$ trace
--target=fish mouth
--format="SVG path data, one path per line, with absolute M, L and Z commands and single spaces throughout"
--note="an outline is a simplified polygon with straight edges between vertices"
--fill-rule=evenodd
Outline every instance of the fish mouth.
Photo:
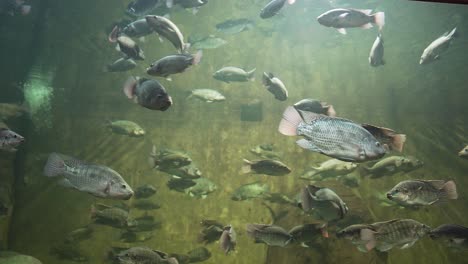
M 392 194 L 391 193 L 387 193 L 386 197 L 390 200 L 394 199 L 393 198 Z

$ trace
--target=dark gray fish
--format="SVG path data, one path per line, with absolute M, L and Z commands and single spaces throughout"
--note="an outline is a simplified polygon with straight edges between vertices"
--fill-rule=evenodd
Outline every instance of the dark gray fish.
M 464 250 L 468 249 L 468 228 L 460 225 L 452 224 L 444 224 L 432 230 L 429 233 L 430 238 L 434 240 L 439 241 L 449 247 L 457 249 L 464 249 Z
M 361 27 L 364 28 L 371 28 L 373 23 L 377 24 L 381 31 L 385 23 L 385 17 L 384 12 L 379 12 L 372 14 L 372 10 L 367 10 L 349 9 L 339 8 L 337 9 L 330 10 L 320 15 L 317 19 L 320 24 L 324 26 L 329 27 L 337 28 L 341 34 L 346 34 L 345 28 Z
M 463 158 L 468 159 L 468 145 L 466 146 L 460 151 L 459 150 L 458 156 Z
M 13 16 L 17 14 L 26 15 L 28 15 L 31 11 L 31 5 L 27 5 L 25 0 L 3 0 L 1 1 L 0 2 L 0 14 L 7 14 Z
M 153 145 L 152 151 L 150 154 L 149 161 L 152 167 L 162 171 L 168 171 L 171 169 L 175 169 L 190 165 L 192 163 L 192 159 L 186 154 L 181 152 L 175 151 L 169 151 L 161 150 L 157 151 L 156 147 Z
M 208 196 L 207 195 L 217 190 L 217 185 L 212 181 L 206 178 L 201 177 L 192 181 L 196 183 L 196 184 L 186 189 L 185 190 L 186 193 L 192 197 L 194 197 L 204 199 Z
M 132 221 L 131 225 L 127 230 L 134 232 L 152 231 L 161 227 L 161 222 L 155 219 L 153 216 L 149 215 L 144 215 L 144 216 L 136 218 Z
M 384 45 L 383 47 L 384 42 L 381 33 L 379 33 L 375 41 L 374 42 L 370 52 L 369 59 L 369 64 L 374 67 L 377 67 L 381 65 L 385 65 L 385 62 L 383 58 L 384 54 Z
M 260 15 L 261 18 L 264 19 L 270 18 L 276 15 L 283 7 L 286 2 L 287 2 L 291 5 L 295 3 L 295 0 L 272 0 L 261 10 Z
M 157 33 L 161 36 L 169 40 L 180 53 L 184 53 L 190 45 L 184 43 L 184 38 L 181 32 L 177 26 L 173 22 L 168 19 L 164 17 L 152 15 L 153 16 L 146 16 L 145 18 L 149 26 Z
M 129 58 L 119 58 L 119 59 L 112 63 L 113 64 L 108 64 L 105 69 L 105 71 L 110 72 L 124 72 L 133 69 L 137 66 L 136 62 L 133 59 Z
M 110 168 L 105 166 L 92 164 L 61 154 L 55 153 L 51 153 L 44 168 L 44 174 L 48 177 L 64 176 L 60 183 L 61 185 L 91 194 L 97 197 L 106 198 L 122 199 L 127 200 L 133 196 L 133 190 L 125 181 L 120 174 Z
M 156 194 L 157 190 L 155 187 L 149 184 L 145 184 L 145 185 L 140 186 L 135 189 L 135 198 L 139 199 L 148 198 Z
M 25 141 L 24 137 L 6 128 L 0 128 L 0 150 L 6 150 L 4 151 L 14 152 L 18 150 L 16 149 L 19 145 Z
M 197 183 L 192 180 L 188 179 L 172 178 L 166 184 L 169 189 L 174 190 L 180 192 L 185 192 L 185 190 L 191 187 L 196 185 Z
M 284 247 L 292 242 L 293 238 L 288 232 L 281 227 L 273 225 L 255 224 L 247 224 L 246 229 L 249 236 L 253 238 L 257 242 L 261 242 L 266 244 L 270 246 L 277 246 Z
M 261 184 L 260 182 L 255 182 L 253 183 L 245 184 L 236 189 L 233 193 L 231 197 L 232 200 L 237 201 L 241 201 L 256 198 L 263 197 L 267 195 L 269 191 L 269 187 L 265 184 Z
M 457 199 L 458 197 L 455 181 L 435 180 L 407 180 L 399 183 L 387 193 L 387 198 L 398 203 L 399 204 L 405 206 L 415 206 L 430 205 L 451 199 Z
M 340 160 L 354 162 L 363 162 L 365 161 L 379 159 L 386 154 L 386 150 L 378 140 L 370 133 L 360 125 L 346 119 L 330 117 L 309 112 L 303 112 L 300 114 L 294 107 L 289 106 L 285 111 L 279 126 L 279 133 L 290 136 L 301 135 L 305 138 L 296 142 L 300 147 L 332 157 Z
M 312 213 L 317 217 L 327 222 L 343 219 L 348 212 L 348 207 L 338 195 L 332 190 L 328 188 L 323 188 L 312 185 L 308 185 L 301 190 L 301 196 L 300 207 L 307 213 Z
M 158 209 L 161 207 L 160 204 L 159 204 L 148 199 L 138 199 L 133 201 L 132 206 L 138 209 L 143 210 L 153 210 Z
M 437 39 L 435 40 L 424 50 L 419 63 L 422 64 L 427 64 L 436 60 L 440 59 L 441 54 L 447 51 L 450 46 L 452 40 L 456 37 L 457 37 L 456 28 L 455 28 L 451 31 L 446 33 Z
M 121 31 L 121 32 L 129 37 L 136 38 L 144 37 L 153 33 L 153 29 L 149 26 L 145 18 L 144 18 L 132 22 L 124 27 Z
M 208 260 L 211 256 L 211 252 L 206 248 L 204 247 L 198 247 L 188 252 L 187 254 L 190 258 L 190 263 L 201 262 Z
M 254 23 L 252 20 L 248 19 L 230 19 L 216 25 L 217 32 L 218 31 L 222 32 L 225 34 L 235 34 L 252 29 L 254 27 Z
M 117 258 L 118 263 L 123 264 L 161 264 L 165 263 L 170 264 L 178 264 L 178 261 L 174 258 L 163 258 L 160 253 L 151 249 L 144 247 L 133 247 L 118 254 L 116 260 Z
M 293 105 L 296 110 L 297 110 L 302 117 L 302 111 L 308 112 L 312 112 L 318 114 L 326 115 L 331 117 L 335 117 L 336 113 L 332 105 L 328 105 L 326 102 L 322 102 L 318 100 L 314 99 L 303 99 Z
M 306 243 L 315 241 L 317 238 L 321 236 L 328 239 L 329 235 L 327 229 L 327 224 L 325 223 L 318 223 L 316 224 L 305 224 L 293 227 L 289 232 L 289 233 L 293 238 L 293 242 L 296 243 L 300 243 L 302 246 L 307 247 Z
M 92 234 L 93 234 L 94 230 L 91 226 L 88 226 L 74 230 L 67 234 L 65 241 L 67 243 L 74 243 L 91 238 Z
M 203 219 L 200 223 L 202 227 L 202 229 L 198 237 L 197 241 L 200 243 L 208 244 L 219 240 L 224 230 L 224 225 L 221 223 L 215 220 Z
M 237 241 L 237 235 L 232 225 L 227 225 L 229 226 L 224 227 L 224 229 L 219 240 L 220 247 L 226 255 L 230 252 L 235 250 L 235 248 Z
M 122 35 L 117 37 L 116 41 L 118 45 L 118 50 L 122 52 L 127 57 L 125 58 L 129 58 L 137 60 L 143 60 L 145 59 L 144 52 L 140 48 L 135 41 L 134 41 L 129 37 Z
M 56 245 L 52 247 L 51 246 L 50 253 L 58 258 L 58 259 L 67 261 L 80 262 L 84 262 L 88 263 L 89 259 L 87 256 L 85 256 L 78 246 L 79 245 L 75 244 L 61 243 L 63 244 Z M 15 262 L 18 263 L 23 263 L 27 264 L 24 262 Z M 0 263 L 5 263 L 1 261 L 0 261 Z
M 137 0 L 130 2 L 127 7 L 126 13 L 131 16 L 136 17 L 140 17 L 146 15 L 150 13 L 160 6 L 162 6 L 163 0 Z
M 406 141 L 406 135 L 404 134 L 398 134 L 393 130 L 388 128 L 373 126 L 375 125 L 363 124 L 361 126 L 371 133 L 382 145 L 383 143 L 384 147 L 389 149 L 390 150 L 394 150 L 400 152 L 404 151 L 403 150 L 404 144 Z
M 189 164 L 190 165 L 175 168 L 173 167 L 159 167 L 158 170 L 159 170 L 166 173 L 183 179 L 191 180 L 199 178 L 202 176 L 202 173 L 193 163 Z
M 251 161 L 244 159 L 244 164 L 242 168 L 242 173 L 246 174 L 249 173 L 260 174 L 264 174 L 274 176 L 283 176 L 290 173 L 292 171 L 291 170 L 288 166 L 281 162 L 277 160 L 259 160 Z
M 213 74 L 213 78 L 227 83 L 234 82 L 241 82 L 254 81 L 255 78 L 254 75 L 256 69 L 255 68 L 250 71 L 247 72 L 242 69 L 235 67 L 223 67 L 223 68 L 217 71 Z
M 274 95 L 276 99 L 280 101 L 284 101 L 287 100 L 288 96 L 288 92 L 284 84 L 280 79 L 276 77 L 271 73 L 264 72 L 263 75 L 263 84 L 267 89 L 270 92 Z
M 151 64 L 146 70 L 147 74 L 154 76 L 158 76 L 167 78 L 170 75 L 184 72 L 186 69 L 193 65 L 197 65 L 201 60 L 202 55 L 202 51 L 200 49 L 195 55 L 187 54 L 180 54 L 167 56 L 156 61 Z
M 166 111 L 172 104 L 172 98 L 168 94 L 165 89 L 158 81 L 144 78 L 138 78 L 130 77 L 127 81 L 124 86 L 124 92 L 126 96 L 130 99 L 132 99 L 139 104 L 144 107 L 153 110 Z
M 125 228 L 133 226 L 135 223 L 130 217 L 128 211 L 122 209 L 117 207 L 104 207 L 104 209 L 100 210 L 94 205 L 91 208 L 91 215 L 92 219 L 94 219 L 96 223 L 107 225 L 118 228 Z
M 223 39 L 211 35 L 200 39 L 194 40 L 189 39 L 190 45 L 191 43 L 191 48 L 196 49 L 194 50 L 209 49 L 215 49 L 228 43 Z

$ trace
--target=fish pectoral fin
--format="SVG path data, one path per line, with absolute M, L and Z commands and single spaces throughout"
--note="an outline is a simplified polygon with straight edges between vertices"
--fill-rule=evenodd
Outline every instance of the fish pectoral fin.
M 301 247 L 308 248 L 310 247 L 304 242 L 302 242 L 301 245 Z
M 381 244 L 383 245 L 379 245 L 377 248 L 378 251 L 385 252 L 393 248 L 394 247 L 390 244 Z
M 462 238 L 453 238 L 452 241 L 456 244 L 460 244 L 464 243 L 466 239 Z
M 301 139 L 297 141 L 296 140 L 297 145 L 298 145 L 303 148 L 312 151 L 320 153 L 322 153 L 322 150 L 309 141 L 305 139 Z
M 346 17 L 351 13 L 348 12 L 346 12 L 338 16 L 341 20 L 342 19 Z
M 59 181 L 58 184 L 64 187 L 69 188 L 78 189 L 67 179 L 63 179 Z
M 416 240 L 413 241 L 405 244 L 400 248 L 402 249 L 406 249 L 414 245 L 416 241 Z
M 111 185 L 111 184 L 110 180 L 109 182 L 107 182 L 106 186 L 103 191 L 105 194 L 109 194 Z
M 343 28 L 338 28 L 338 30 L 337 28 L 338 32 L 344 35 L 348 34 L 347 33 L 345 29 Z

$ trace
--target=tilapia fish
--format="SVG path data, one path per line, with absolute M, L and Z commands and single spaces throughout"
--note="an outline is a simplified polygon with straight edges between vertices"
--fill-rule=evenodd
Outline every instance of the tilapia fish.
M 387 198 L 398 203 L 399 204 L 405 206 L 416 206 L 431 205 L 439 202 L 458 198 L 455 181 L 435 180 L 407 180 L 399 183 L 387 193 Z
M 124 93 L 128 98 L 133 100 L 140 105 L 145 108 L 153 110 L 166 111 L 172 104 L 172 100 L 171 96 L 167 93 L 165 88 L 158 81 L 144 78 L 133 77 L 129 77 L 125 84 L 123 89 Z
M 308 247 L 305 243 L 312 242 L 316 239 L 321 236 L 324 238 L 328 238 L 329 236 L 327 229 L 327 224 L 325 223 L 318 223 L 314 224 L 306 224 L 293 227 L 289 232 L 289 233 L 293 238 L 293 242 L 296 243 L 300 243 L 303 247 Z
M 202 52 L 200 49 L 196 54 L 190 55 L 192 54 L 182 54 L 170 55 L 162 58 L 154 62 L 148 67 L 146 71 L 148 75 L 164 77 L 170 80 L 169 76 L 174 74 L 181 73 L 193 65 L 197 65 L 200 61 L 202 56 Z
M 130 217 L 128 211 L 122 209 L 117 207 L 107 207 L 101 206 L 102 210 L 99 210 L 97 206 L 93 205 L 91 208 L 91 216 L 95 221 L 95 222 L 114 227 L 119 228 L 125 228 L 130 227 L 134 225 L 134 221 Z
M 24 137 L 7 128 L 1 128 L 0 126 L 0 150 L 4 150 L 10 152 L 14 152 L 18 150 L 16 149 L 19 145 L 25 141 Z
M 337 9 L 330 10 L 320 15 L 316 20 L 323 26 L 336 28 L 341 34 L 346 34 L 345 28 L 361 27 L 362 28 L 371 28 L 373 23 L 377 24 L 381 31 L 385 23 L 385 17 L 384 12 L 379 12 L 372 14 L 372 10 L 367 10 L 349 9 L 339 8 Z
M 374 67 L 377 67 L 381 65 L 385 65 L 385 62 L 383 58 L 384 54 L 384 47 L 383 45 L 384 43 L 382 35 L 379 33 L 377 37 L 372 46 L 369 56 L 369 64 Z
M 49 177 L 63 176 L 63 178 L 60 182 L 61 185 L 94 195 L 95 196 L 103 198 L 111 198 L 129 200 L 133 195 L 133 190 L 125 181 L 119 173 L 108 167 L 84 162 L 71 157 L 56 153 L 52 153 L 49 157 L 47 163 L 44 168 L 44 174 Z
M 119 58 L 119 59 L 112 63 L 107 65 L 104 71 L 111 72 L 124 72 L 132 69 L 136 67 L 137 65 L 135 61 L 133 59 L 129 58 Z
M 356 163 L 349 162 L 345 162 L 340 160 L 335 159 L 331 159 L 321 163 L 319 167 L 313 167 L 302 176 L 299 178 L 307 180 L 322 180 L 329 177 L 336 177 L 348 174 L 354 171 L 357 167 Z
M 292 171 L 291 170 L 288 166 L 281 162 L 277 160 L 259 160 L 251 161 L 244 159 L 244 165 L 242 168 L 242 173 L 247 174 L 247 173 L 264 174 L 274 176 L 283 176 L 290 173 Z
M 266 184 L 262 184 L 259 182 L 255 182 L 253 183 L 245 184 L 236 189 L 233 193 L 231 197 L 232 200 L 236 201 L 240 201 L 257 198 L 262 197 L 268 195 L 269 189 L 267 185 Z
M 148 24 L 156 33 L 165 38 L 169 40 L 179 52 L 179 53 L 183 53 L 187 50 L 190 45 L 184 42 L 184 38 L 179 28 L 170 20 L 166 18 L 161 16 L 152 15 L 150 16 L 146 16 L 145 18 Z
M 263 84 L 269 92 L 270 92 L 274 95 L 276 99 L 280 101 L 284 101 L 287 100 L 288 96 L 288 92 L 284 84 L 280 79 L 276 77 L 271 73 L 264 72 L 263 77 Z
M 166 263 L 169 264 L 178 264 L 178 261 L 174 258 L 168 258 L 167 254 L 162 253 L 145 247 L 134 247 L 127 250 L 121 252 L 117 255 L 117 259 L 118 263 L 123 264 L 130 264 L 128 263 L 137 264 L 149 263 L 160 264 Z
M 459 157 L 463 158 L 468 159 L 468 145 L 464 147 L 458 154 Z
M 126 120 L 118 120 L 114 121 L 109 121 L 108 125 L 112 130 L 114 133 L 124 135 L 139 137 L 145 135 L 145 133 L 144 129 L 134 122 Z
M 406 135 L 404 134 L 399 134 L 394 131 L 394 130 L 387 128 L 382 127 L 378 127 L 373 125 L 366 124 L 362 124 L 362 127 L 369 131 L 384 147 L 389 149 L 390 150 L 394 150 L 400 152 L 404 151 L 403 150 L 404 144 L 406 141 Z
M 293 106 L 298 112 L 300 115 L 303 111 L 308 112 L 312 112 L 318 114 L 326 115 L 331 117 L 335 117 L 336 115 L 336 111 L 335 111 L 333 106 L 321 101 L 314 99 L 304 99 L 294 104 Z
M 412 157 L 396 156 L 391 156 L 383 159 L 379 161 L 373 165 L 369 167 L 363 166 L 361 167 L 365 172 L 369 174 L 371 178 L 376 178 L 401 172 L 409 172 L 416 169 L 422 167 L 424 163 Z
M 220 102 L 225 100 L 226 98 L 219 92 L 215 90 L 209 89 L 194 89 L 196 90 L 192 90 L 191 95 L 188 97 L 195 97 L 205 101 L 206 102 L 210 103 L 213 102 Z
M 257 224 L 247 224 L 246 229 L 248 235 L 254 239 L 258 243 L 264 243 L 270 246 L 277 246 L 284 247 L 292 242 L 293 238 L 288 232 L 281 227 L 273 225 Z
M 295 3 L 295 0 L 272 0 L 261 10 L 260 15 L 261 18 L 264 19 L 270 18 L 276 15 L 283 7 L 286 2 L 287 2 L 291 5 Z
M 305 137 L 297 142 L 300 147 L 332 157 L 343 161 L 356 162 L 363 162 L 365 161 L 379 159 L 385 155 L 386 150 L 380 142 L 368 131 L 358 124 L 346 119 L 330 117 L 310 112 L 303 112 L 300 114 L 293 106 L 289 106 L 285 111 L 279 126 L 279 132 L 285 135 L 292 136 L 300 135 Z
M 255 23 L 251 20 L 247 19 L 230 19 L 218 24 L 216 24 L 216 28 L 217 30 L 226 34 L 236 34 L 253 28 Z
M 243 82 L 252 81 L 256 78 L 254 78 L 255 68 L 247 72 L 244 70 L 240 68 L 234 67 L 228 66 L 230 67 L 224 67 L 220 69 L 213 74 L 213 78 L 227 83 L 234 82 Z
M 457 249 L 461 249 L 465 250 L 468 249 L 468 228 L 460 225 L 452 224 L 444 224 L 432 230 L 429 234 L 430 238 L 436 241 L 442 242 L 444 244 L 449 247 Z
M 230 252 L 235 250 L 235 248 L 237 241 L 237 236 L 235 231 L 231 224 L 223 228 L 224 229 L 219 240 L 220 247 L 223 252 L 227 255 Z
M 434 61 L 440 59 L 442 53 L 446 52 L 450 46 L 451 43 L 454 38 L 457 37 L 457 32 L 455 27 L 452 31 L 446 33 L 432 42 L 423 52 L 420 59 L 420 64 L 427 64 Z
M 343 219 L 348 212 L 348 207 L 338 195 L 332 190 L 328 188 L 323 188 L 312 185 L 308 185 L 302 189 L 300 195 L 300 202 L 299 206 L 307 213 L 310 213 L 323 220 L 329 222 L 338 220 Z

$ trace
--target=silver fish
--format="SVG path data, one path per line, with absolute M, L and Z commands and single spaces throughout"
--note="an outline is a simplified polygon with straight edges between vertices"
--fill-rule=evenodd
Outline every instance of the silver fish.
M 387 198 L 398 203 L 399 204 L 405 206 L 413 206 L 430 205 L 450 199 L 457 199 L 458 197 L 455 181 L 433 180 L 407 180 L 399 183 L 387 193 Z
M 441 54 L 447 51 L 452 41 L 456 36 L 457 38 L 456 28 L 455 28 L 451 31 L 446 33 L 435 40 L 426 48 L 425 48 L 421 57 L 420 60 L 419 64 L 427 64 L 436 60 L 440 59 Z
M 241 201 L 260 197 L 264 196 L 268 194 L 269 190 L 268 186 L 266 184 L 262 184 L 259 182 L 255 182 L 253 183 L 245 184 L 236 189 L 233 193 L 231 197 L 232 200 L 237 201 Z
M 116 41 L 118 45 L 117 48 L 121 52 L 127 57 L 125 58 L 129 58 L 137 60 L 144 60 L 145 56 L 143 51 L 138 45 L 138 44 L 129 37 L 122 35 L 118 37 L 117 37 Z
M 235 250 L 235 248 L 237 241 L 237 235 L 232 225 L 227 225 L 229 226 L 224 227 L 221 236 L 219 240 L 220 247 L 226 255 L 230 252 Z
M 463 158 L 468 159 L 468 145 L 464 147 L 458 154 L 459 157 Z
M 284 84 L 280 79 L 276 77 L 271 73 L 264 72 L 263 75 L 263 84 L 267 89 L 270 92 L 274 95 L 277 100 L 281 101 L 285 101 L 288 97 L 288 92 Z
M 305 138 L 296 142 L 300 147 L 332 157 L 340 160 L 354 162 L 363 162 L 369 160 L 379 159 L 385 155 L 386 150 L 382 145 L 375 137 L 360 125 L 346 119 L 329 117 L 309 112 L 302 112 L 302 117 L 294 107 L 289 106 L 285 111 L 279 126 L 279 133 L 290 136 L 301 135 Z
M 193 65 L 197 65 L 201 60 L 202 55 L 202 51 L 200 49 L 196 54 L 190 55 L 192 54 L 184 54 L 170 55 L 162 58 L 152 63 L 146 70 L 147 74 L 154 76 L 158 76 L 168 78 L 170 75 L 184 72 L 188 68 Z
M 129 77 L 125 84 L 123 89 L 124 93 L 128 98 L 133 100 L 140 105 L 148 109 L 154 110 L 165 111 L 172 105 L 172 97 L 168 95 L 165 88 L 158 81 L 144 78 L 133 77 Z
M 189 40 L 192 48 L 196 50 L 205 49 L 215 49 L 228 43 L 223 39 L 210 35 L 210 36 L 202 38 L 197 40 L 191 41 L 189 37 Z
M 255 68 L 247 72 L 244 70 L 240 68 L 234 67 L 228 66 L 230 67 L 224 67 L 220 69 L 213 74 L 213 78 L 227 83 L 234 82 L 243 82 L 252 81 L 256 78 L 254 78 Z
M 379 33 L 375 41 L 374 42 L 370 52 L 369 59 L 369 64 L 374 67 L 380 66 L 381 65 L 385 65 L 385 62 L 383 58 L 384 54 L 384 45 L 383 47 L 384 42 L 381 33 Z
M 304 99 L 292 105 L 301 115 L 302 111 L 309 112 L 313 112 L 313 113 L 326 115 L 331 117 L 335 117 L 336 113 L 333 106 L 315 99 Z
M 105 71 L 110 72 L 124 72 L 132 69 L 136 67 L 137 66 L 136 62 L 132 59 L 128 58 L 119 58 L 119 59 L 112 63 L 113 64 L 108 64 L 105 69 Z
M 329 222 L 341 219 L 347 214 L 349 210 L 347 206 L 343 201 L 335 192 L 328 188 L 323 188 L 312 185 L 308 185 L 301 190 L 300 207 L 307 213 L 311 213 L 324 221 Z
M 349 9 L 339 8 L 337 9 L 330 10 L 320 15 L 317 19 L 320 24 L 327 27 L 332 27 L 337 29 L 342 34 L 346 34 L 345 28 L 361 27 L 364 28 L 371 28 L 373 22 L 379 26 L 379 30 L 383 30 L 382 29 L 385 23 L 385 17 L 384 12 L 379 12 L 372 14 L 372 10 L 367 10 Z
M 215 90 L 209 89 L 194 89 L 196 90 L 192 90 L 191 95 L 188 97 L 195 97 L 205 101 L 209 103 L 213 102 L 217 102 L 224 101 L 226 98 L 219 92 Z
M 257 242 L 261 242 L 266 244 L 270 246 L 277 246 L 284 247 L 292 242 L 293 238 L 289 233 L 280 226 L 260 224 L 247 224 L 246 229 L 249 236 L 253 238 Z
M 195 182 L 195 185 L 185 190 L 186 193 L 193 197 L 205 199 L 207 195 L 217 190 L 217 185 L 212 181 L 206 178 L 201 177 L 192 181 Z
M 25 141 L 24 137 L 18 134 L 13 131 L 3 127 L 4 128 L 0 128 L 0 150 L 4 150 L 10 152 L 14 152 L 18 150 L 16 149 L 19 145 Z
M 143 37 L 149 35 L 153 33 L 153 29 L 149 26 L 145 18 L 144 18 L 132 22 L 126 26 L 120 32 L 130 37 L 138 38 Z
M 322 180 L 329 177 L 336 177 L 348 174 L 352 172 L 356 169 L 358 165 L 356 163 L 348 162 L 343 161 L 335 159 L 330 159 L 322 163 L 321 163 L 319 167 L 313 167 L 302 176 L 299 178 L 310 180 Z
M 169 40 L 180 53 L 182 53 L 188 49 L 189 45 L 184 42 L 184 38 L 181 32 L 177 26 L 173 22 L 168 19 L 164 17 L 152 15 L 153 16 L 146 16 L 145 18 L 149 26 L 157 33 L 161 36 Z
M 100 165 L 91 164 L 71 157 L 56 153 L 51 153 L 45 166 L 44 170 L 44 174 L 49 177 L 65 176 L 60 183 L 64 186 L 88 193 L 98 197 L 129 200 L 133 195 L 133 190 L 125 181 L 120 174 L 108 167 Z
M 109 121 L 108 125 L 112 130 L 114 133 L 124 135 L 138 137 L 146 135 L 144 129 L 134 122 L 126 120 L 118 120 L 114 121 Z
M 272 0 L 261 10 L 260 15 L 261 18 L 264 19 L 270 18 L 278 14 L 279 12 L 283 7 L 286 2 L 288 2 L 291 6 L 294 2 L 295 4 L 295 0 Z
M 382 159 L 370 167 L 362 166 L 362 168 L 366 173 L 370 174 L 370 178 L 377 178 L 382 176 L 395 174 L 401 172 L 408 172 L 416 169 L 422 167 L 424 163 L 412 157 L 396 156 L 391 156 Z
M 127 250 L 121 252 L 117 255 L 117 259 L 118 263 L 123 264 L 143 264 L 148 263 L 161 264 L 165 263 L 170 264 L 178 264 L 178 261 L 174 258 L 163 258 L 168 256 L 162 256 L 162 254 L 157 251 L 144 247 L 134 247 Z

